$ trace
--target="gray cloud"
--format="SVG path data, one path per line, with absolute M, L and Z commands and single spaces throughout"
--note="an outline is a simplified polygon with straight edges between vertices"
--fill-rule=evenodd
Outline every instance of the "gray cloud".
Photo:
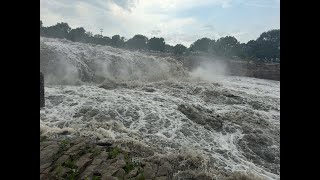
M 200 1 L 196 0 L 167 0 L 163 1 L 159 0 L 67 0 L 40 0 L 40 17 L 46 27 L 60 22 L 67 22 L 72 28 L 83 27 L 94 34 L 99 33 L 100 29 L 104 29 L 103 35 L 110 36 L 118 34 L 128 39 L 132 37 L 136 34 L 143 34 L 150 38 L 154 36 L 165 38 L 167 44 L 173 45 L 180 43 L 188 46 L 199 38 L 206 37 L 213 39 L 217 39 L 224 35 L 229 34 L 233 35 L 241 41 L 246 41 L 253 38 L 254 39 L 259 35 L 257 31 L 262 32 L 261 28 L 255 28 L 256 30 L 245 29 L 234 31 L 223 29 L 212 21 L 203 22 L 192 15 L 183 17 L 175 17 L 176 13 L 190 10 L 194 7 L 205 6 L 209 6 L 228 7 L 233 5 L 234 0 L 204 0 Z M 247 0 L 246 3 L 260 3 L 257 1 L 251 0 Z M 274 20 L 270 19 L 269 23 Z

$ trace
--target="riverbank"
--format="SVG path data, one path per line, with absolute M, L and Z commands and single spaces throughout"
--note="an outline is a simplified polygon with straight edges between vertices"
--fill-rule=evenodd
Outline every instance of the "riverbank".
M 165 157 L 154 154 L 152 150 L 133 142 L 126 143 L 114 142 L 101 142 L 93 141 L 88 138 L 83 137 L 67 138 L 62 138 L 58 140 L 50 139 L 44 136 L 40 136 L 40 179 L 77 179 L 86 180 L 90 179 L 95 180 L 101 179 L 106 180 L 128 179 L 137 180 L 149 179 L 156 180 L 183 179 L 200 179 L 204 180 L 219 179 L 231 180 L 241 178 L 244 180 L 258 179 L 252 175 L 248 175 L 237 173 L 227 175 L 217 171 L 210 172 L 203 167 L 202 158 L 190 155 L 170 155 Z

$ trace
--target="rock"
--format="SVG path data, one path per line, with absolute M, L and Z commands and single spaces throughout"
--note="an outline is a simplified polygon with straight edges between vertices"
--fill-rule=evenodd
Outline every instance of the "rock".
M 124 169 L 120 168 L 122 169 L 120 169 L 112 176 L 118 177 L 120 179 L 124 179 L 126 173 Z
M 80 150 L 84 149 L 84 147 L 86 143 L 84 142 L 80 142 L 82 143 L 79 143 L 75 145 L 68 149 L 66 153 L 64 154 L 73 155 L 77 154 L 77 152 L 82 151 Z
M 104 85 L 98 86 L 101 88 L 109 90 L 115 89 L 120 85 L 118 84 L 114 81 L 109 79 L 106 79 L 103 84 Z
M 172 169 L 172 165 L 168 162 L 164 162 L 164 164 L 159 167 L 157 174 L 157 176 L 167 176 L 169 175 L 169 171 Z
M 135 168 L 126 175 L 127 180 L 128 179 L 134 177 L 138 175 L 138 168 L 137 167 Z
M 44 89 L 44 77 L 42 72 L 40 72 L 40 108 L 46 107 L 45 106 L 45 97 L 44 92 L 45 94 Z
M 99 143 L 95 143 L 99 146 L 105 146 L 109 147 L 112 146 L 112 143 L 106 142 L 97 142 Z
M 46 169 L 50 167 L 51 163 L 46 163 L 41 165 L 40 166 L 40 173 L 43 173 Z
M 54 144 L 53 144 L 51 145 L 50 145 L 43 149 L 40 153 L 40 165 L 44 165 L 43 164 L 51 162 L 52 160 L 53 155 L 54 155 L 58 152 L 59 148 L 58 145 Z
M 126 163 L 124 160 L 120 159 L 121 160 L 116 160 L 116 161 L 112 163 L 112 161 L 115 159 L 110 159 L 105 162 L 101 163 L 101 164 L 98 169 L 101 170 L 101 174 L 104 176 L 111 176 L 116 173 L 119 169 L 125 167 Z
M 81 173 L 80 178 L 82 180 L 86 180 L 86 178 L 88 178 L 93 175 L 94 176 L 101 176 L 101 173 L 97 172 L 95 172 L 96 169 L 98 165 L 94 165 L 92 164 L 90 165 Z
M 143 88 L 144 91 L 149 92 L 154 92 L 156 90 L 152 88 Z
M 98 158 L 94 158 L 94 159 L 91 164 L 94 165 L 100 165 L 103 161 L 103 160 Z
M 62 155 L 56 162 L 57 165 L 61 165 L 68 160 L 70 156 L 68 155 Z
M 114 163 L 110 165 L 114 166 L 118 168 L 122 168 L 125 167 L 126 163 L 124 159 L 120 159 L 118 160 Z
M 153 179 L 155 177 L 157 170 L 157 165 L 148 163 L 146 163 L 146 166 L 144 168 L 144 175 L 146 179 Z
M 58 143 L 55 141 L 44 141 L 40 142 L 40 147 L 44 148 L 48 146 L 49 145 L 54 145 L 58 146 Z
M 168 177 L 166 176 L 162 176 L 160 177 L 156 177 L 155 180 L 168 180 Z
M 91 157 L 92 153 L 88 153 L 82 156 L 77 160 L 76 160 L 75 164 L 78 168 L 78 171 L 81 172 L 85 169 L 92 160 L 90 157 Z
M 61 166 L 59 166 L 53 170 L 51 174 L 54 176 L 58 177 L 62 177 L 68 173 L 68 172 L 72 171 L 70 168 Z
M 187 118 L 198 124 L 205 126 L 206 129 L 210 130 L 210 128 L 211 128 L 217 131 L 221 131 L 221 129 L 223 125 L 222 121 L 216 117 L 212 116 L 212 115 L 205 112 L 200 111 L 198 107 L 198 109 L 192 106 L 182 104 L 178 106 L 178 110 L 188 117 Z
M 70 145 L 73 145 L 71 146 L 76 145 L 80 143 L 85 141 L 85 138 L 81 137 L 77 138 L 76 138 L 72 140 L 71 139 Z
M 108 152 L 104 151 L 103 150 L 100 154 L 93 159 L 92 164 L 97 164 L 98 165 L 102 163 L 103 161 L 107 160 L 108 156 Z
M 118 178 L 108 175 L 102 175 L 101 179 L 106 180 L 118 180 Z

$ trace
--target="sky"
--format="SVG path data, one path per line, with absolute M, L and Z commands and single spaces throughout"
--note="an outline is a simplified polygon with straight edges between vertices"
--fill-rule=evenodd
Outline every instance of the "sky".
M 103 29 L 102 35 L 110 37 L 117 34 L 128 39 L 132 38 L 135 34 L 142 34 L 149 38 L 156 37 L 163 37 L 166 43 L 171 45 L 182 44 L 188 47 L 196 40 L 205 37 L 216 40 L 221 37 L 230 36 L 234 36 L 242 43 L 257 39 L 261 33 L 273 29 L 280 29 L 280 0 L 40 0 L 40 18 L 45 26 L 49 26 L 54 25 L 59 22 L 67 22 L 71 28 L 83 27 L 86 31 L 90 31 L 94 34 L 100 34 L 100 29 Z

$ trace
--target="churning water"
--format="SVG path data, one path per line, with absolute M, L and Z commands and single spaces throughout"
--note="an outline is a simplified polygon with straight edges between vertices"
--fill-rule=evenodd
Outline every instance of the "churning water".
M 40 70 L 44 73 L 46 81 L 45 93 L 46 99 L 46 107 L 40 110 L 40 121 L 41 131 L 48 136 L 57 137 L 63 132 L 73 136 L 85 136 L 108 140 L 119 141 L 123 140 L 138 142 L 148 147 L 153 148 L 156 153 L 163 155 L 188 151 L 200 154 L 205 160 L 204 164 L 207 169 L 213 168 L 224 172 L 243 171 L 249 171 L 267 179 L 280 179 L 280 81 L 274 81 L 243 77 L 229 77 L 213 73 L 214 78 L 207 78 L 211 74 L 205 73 L 206 78 L 202 78 L 198 70 L 196 74 L 185 71 L 180 63 L 172 58 L 161 58 L 105 46 L 97 46 L 54 39 L 40 38 Z

